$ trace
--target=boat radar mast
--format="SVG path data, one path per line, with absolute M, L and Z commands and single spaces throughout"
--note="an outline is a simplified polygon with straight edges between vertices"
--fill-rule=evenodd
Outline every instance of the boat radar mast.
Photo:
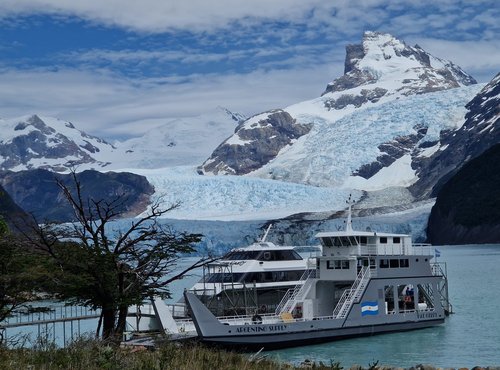
M 348 199 L 346 202 L 348 205 L 348 213 L 345 230 L 347 232 L 351 232 L 353 231 L 352 226 L 352 205 L 356 204 L 355 203 L 355 200 L 351 199 L 351 194 L 350 194 Z

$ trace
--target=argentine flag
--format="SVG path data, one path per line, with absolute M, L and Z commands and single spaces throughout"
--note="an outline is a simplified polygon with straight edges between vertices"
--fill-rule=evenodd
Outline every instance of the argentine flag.
M 377 315 L 378 313 L 378 302 L 376 301 L 366 301 L 361 303 L 361 314 L 362 316 L 369 315 Z

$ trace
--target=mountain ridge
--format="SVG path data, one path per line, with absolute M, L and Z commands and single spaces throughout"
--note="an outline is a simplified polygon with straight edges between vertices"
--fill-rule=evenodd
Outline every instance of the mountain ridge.
M 274 146 L 273 151 L 277 154 L 273 157 L 259 157 L 259 148 L 262 142 L 244 140 L 244 134 L 236 131 L 234 135 L 221 144 L 199 168 L 199 172 L 205 174 L 241 174 L 323 186 L 330 186 L 319 177 L 330 169 L 318 159 L 315 164 L 310 160 L 312 152 L 305 152 L 303 147 L 315 135 L 323 136 L 322 129 L 331 130 L 342 125 L 351 116 L 363 110 L 381 106 L 395 101 L 402 102 L 408 99 L 458 88 L 466 88 L 477 83 L 474 79 L 457 66 L 452 63 L 428 54 L 419 47 L 412 48 L 389 34 L 373 32 L 365 32 L 361 45 L 348 45 L 346 51 L 345 74 L 327 85 L 325 92 L 318 98 L 298 103 L 282 109 L 283 114 L 288 113 L 294 126 L 306 125 L 313 128 L 291 140 L 286 140 L 286 132 L 279 136 L 279 130 L 273 139 L 279 144 Z M 405 131 L 395 129 L 395 134 L 375 144 L 380 154 L 352 169 L 350 174 L 358 174 L 362 177 L 370 177 L 416 147 L 420 140 L 424 140 L 429 124 L 417 122 Z M 260 122 L 268 122 L 269 118 L 276 111 L 269 111 L 258 115 Z M 247 153 L 245 160 L 237 161 L 230 155 L 235 152 Z M 390 155 L 391 147 L 400 146 L 404 144 L 397 155 Z M 321 157 L 320 146 L 312 149 L 314 157 Z M 253 130 L 263 130 L 264 124 L 255 124 L 252 117 Z M 249 157 L 252 165 L 248 166 L 245 162 Z M 286 170 L 289 163 L 294 169 Z M 470 94 L 464 104 L 474 95 Z M 324 150 L 331 152 L 327 145 Z M 408 146 L 408 141 L 415 141 Z

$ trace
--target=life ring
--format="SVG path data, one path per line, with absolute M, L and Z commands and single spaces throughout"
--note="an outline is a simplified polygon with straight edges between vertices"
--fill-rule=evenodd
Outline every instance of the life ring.
M 262 317 L 260 315 L 256 314 L 252 317 L 252 323 L 255 324 L 262 324 Z
M 404 297 L 404 302 L 407 303 L 411 303 L 411 296 L 407 295 Z

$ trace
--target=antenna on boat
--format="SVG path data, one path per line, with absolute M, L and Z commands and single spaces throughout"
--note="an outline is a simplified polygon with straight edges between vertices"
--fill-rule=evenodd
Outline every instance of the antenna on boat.
M 265 241 L 272 226 L 272 224 L 269 224 L 269 225 L 264 235 L 261 239 L 260 242 L 265 242 Z
M 352 226 L 352 206 L 355 202 L 355 200 L 351 199 L 351 194 L 350 194 L 348 199 L 346 202 L 348 205 L 348 213 L 346 225 L 345 230 L 347 232 L 351 232 L 353 231 Z

